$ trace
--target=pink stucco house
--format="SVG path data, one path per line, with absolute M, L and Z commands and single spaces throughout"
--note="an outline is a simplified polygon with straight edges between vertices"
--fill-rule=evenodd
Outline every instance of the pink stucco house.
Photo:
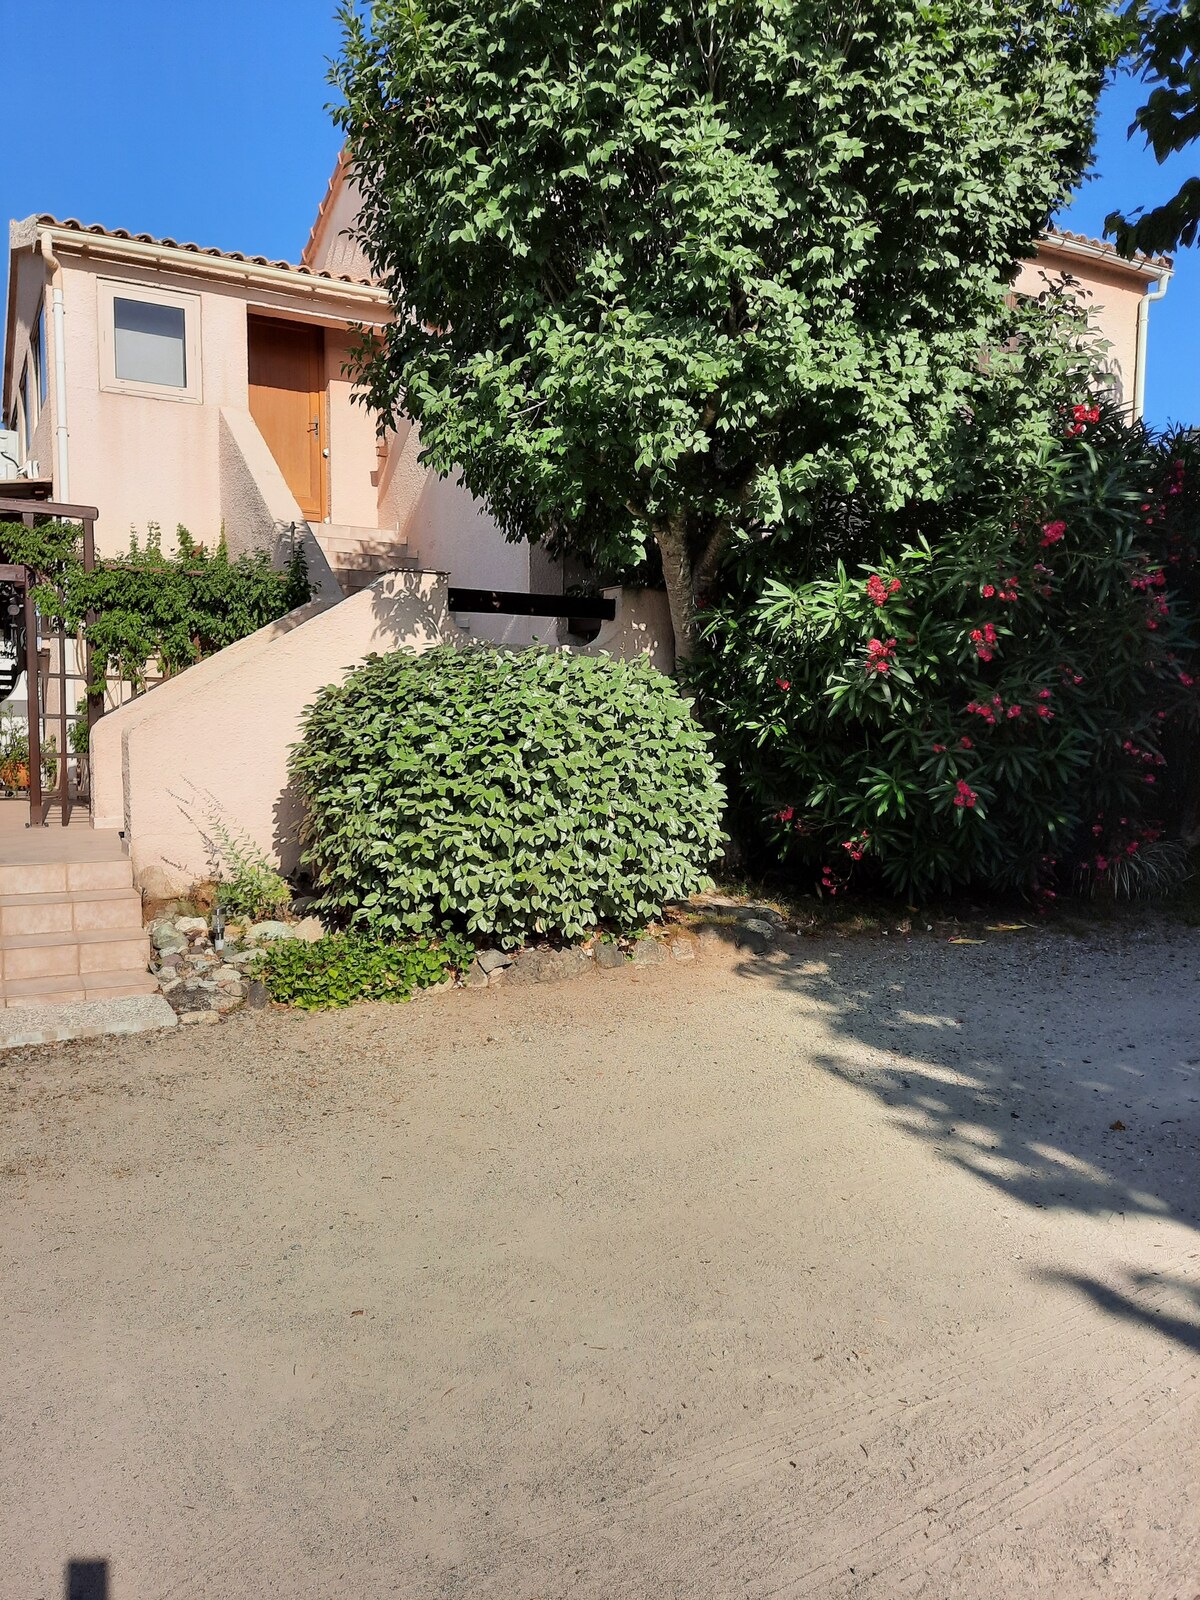
M 38 215 L 12 225 L 0 441 L 0 498 L 96 506 L 97 551 L 118 555 L 135 527 L 184 525 L 205 541 L 224 529 L 230 548 L 265 547 L 279 554 L 302 540 L 318 590 L 312 604 L 102 717 L 91 734 L 91 822 L 125 850 L 138 887 L 172 892 L 206 873 L 205 816 L 217 813 L 287 870 L 295 866 L 299 847 L 286 756 L 304 709 L 318 689 L 370 651 L 460 640 L 463 620 L 451 616 L 452 588 L 561 596 L 564 572 L 540 548 L 506 542 L 483 508 L 457 483 L 438 479 L 419 464 L 416 430 L 407 424 L 380 441 L 369 412 L 354 403 L 344 367 L 356 327 L 382 326 L 393 314 L 353 236 L 358 200 L 349 167 L 339 160 L 299 263 L 293 264 Z M 1165 292 L 1172 266 L 1164 259 L 1121 260 L 1109 246 L 1052 231 L 1014 279 L 1014 293 L 1038 294 L 1046 276 L 1071 276 L 1109 346 L 1109 374 L 1117 400 L 1135 416 L 1142 410 L 1148 306 Z M 600 637 L 571 647 L 673 658 L 664 596 L 613 592 Z M 477 636 L 517 644 L 559 636 L 558 618 L 473 612 L 468 623 Z

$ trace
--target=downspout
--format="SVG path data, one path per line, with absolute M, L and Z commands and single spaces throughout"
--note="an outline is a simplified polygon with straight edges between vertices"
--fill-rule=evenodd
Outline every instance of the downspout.
M 1145 402 L 1149 308 L 1151 303 L 1163 300 L 1167 294 L 1172 274 L 1168 271 L 1159 280 L 1154 288 L 1143 294 L 1139 302 L 1137 332 L 1137 348 L 1133 405 L 1134 420 L 1141 420 L 1144 414 Z
M 47 267 L 52 291 L 52 315 L 54 346 L 55 386 L 54 402 L 56 429 L 55 495 L 61 503 L 69 503 L 69 471 L 64 300 L 61 278 L 61 263 L 54 254 L 49 235 L 43 234 L 41 238 L 41 252 Z

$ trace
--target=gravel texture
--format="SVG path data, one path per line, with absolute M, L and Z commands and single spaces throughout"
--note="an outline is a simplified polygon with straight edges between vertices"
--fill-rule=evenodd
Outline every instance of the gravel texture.
M 765 958 L 707 932 L 697 962 L 597 970 L 568 982 L 520 983 L 317 1017 L 261 1010 L 173 1033 L 7 1053 L 0 1064 L 6 1111 L 1 1176 L 0 1598 L 58 1600 L 68 1559 L 109 1561 L 112 1600 L 355 1597 L 635 1600 L 666 1597 L 1191 1600 L 1200 1588 L 1200 935 L 1150 930 L 1144 937 L 994 936 L 982 945 L 782 938 Z

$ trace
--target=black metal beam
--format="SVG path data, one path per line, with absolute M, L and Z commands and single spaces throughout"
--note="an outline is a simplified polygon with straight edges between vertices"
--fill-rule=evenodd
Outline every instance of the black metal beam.
M 448 592 L 449 609 L 453 612 L 576 618 L 605 621 L 615 620 L 616 601 L 606 598 L 451 587 Z

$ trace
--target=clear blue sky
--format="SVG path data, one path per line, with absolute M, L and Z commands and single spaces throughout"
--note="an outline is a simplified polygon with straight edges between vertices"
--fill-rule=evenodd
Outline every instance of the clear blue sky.
M 326 60 L 338 47 L 330 0 L 71 0 L 0 0 L 0 29 L 6 61 L 22 64 L 9 90 L 8 158 L 0 186 L 0 213 L 17 218 L 38 211 L 296 261 L 336 158 L 338 139 L 327 115 Z M 1109 209 L 1161 199 L 1200 164 L 1200 146 L 1160 169 L 1148 153 L 1124 136 L 1141 91 L 1125 80 L 1106 95 L 1095 169 L 1098 174 L 1059 221 L 1097 237 Z M 1200 423 L 1200 249 L 1182 252 L 1168 299 L 1153 309 L 1147 389 L 1150 421 Z

